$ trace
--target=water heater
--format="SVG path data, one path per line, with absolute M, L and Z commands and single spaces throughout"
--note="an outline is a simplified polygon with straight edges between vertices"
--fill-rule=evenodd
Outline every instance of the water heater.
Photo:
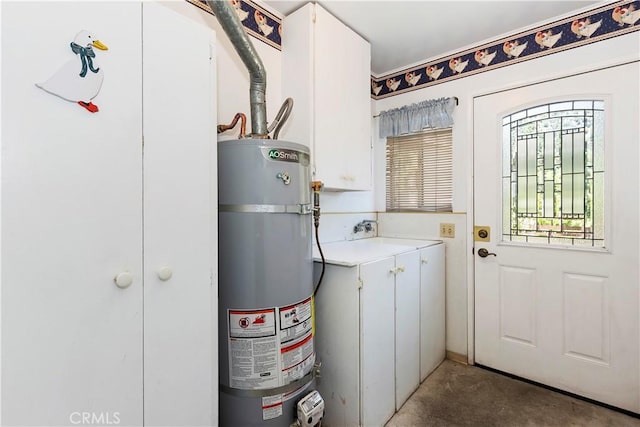
M 220 383 L 220 421 L 222 426 L 289 426 L 296 418 L 296 403 L 314 387 L 313 371 L 315 362 L 314 333 L 312 234 L 310 188 L 309 149 L 304 145 L 277 140 L 251 138 L 218 142 L 219 240 L 219 361 Z

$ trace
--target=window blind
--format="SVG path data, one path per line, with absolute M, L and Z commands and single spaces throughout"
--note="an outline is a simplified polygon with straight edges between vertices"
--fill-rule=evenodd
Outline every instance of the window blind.
M 415 211 L 452 212 L 452 132 L 451 128 L 428 130 L 412 134 L 387 138 L 386 151 L 386 211 Z

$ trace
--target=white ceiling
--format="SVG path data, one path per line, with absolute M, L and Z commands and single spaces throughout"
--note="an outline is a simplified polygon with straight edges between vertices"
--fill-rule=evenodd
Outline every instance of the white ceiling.
M 600 3 L 611 3 L 606 1 L 579 1 L 575 0 L 553 1 L 436 1 L 349 0 L 319 0 L 318 3 L 371 43 L 372 55 L 371 71 L 373 75 L 380 76 L 415 64 L 419 64 L 479 43 L 483 41 L 490 41 L 503 35 L 507 36 L 515 31 Z M 286 16 L 308 2 L 295 0 L 263 0 L 264 4 Z

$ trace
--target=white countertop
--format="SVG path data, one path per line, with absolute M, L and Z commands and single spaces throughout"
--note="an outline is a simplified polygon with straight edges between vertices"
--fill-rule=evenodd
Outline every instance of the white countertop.
M 362 263 L 384 258 L 413 250 L 443 243 L 439 240 L 429 240 L 407 239 L 380 237 L 369 238 L 349 241 L 341 241 L 321 244 L 326 263 L 351 267 Z M 321 261 L 317 245 L 313 244 L 313 258 L 317 263 Z

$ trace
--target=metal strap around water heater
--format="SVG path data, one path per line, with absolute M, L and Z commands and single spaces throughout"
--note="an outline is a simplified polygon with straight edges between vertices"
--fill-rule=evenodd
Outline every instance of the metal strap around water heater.
M 282 205 L 270 204 L 219 204 L 218 207 L 219 212 L 229 212 L 252 213 L 287 213 L 304 215 L 311 214 L 312 210 L 311 203 L 307 204 Z
M 240 389 L 234 388 L 221 384 L 219 386 L 221 391 L 228 394 L 240 397 L 258 397 L 271 396 L 276 394 L 285 393 L 296 389 L 310 382 L 314 377 L 314 371 L 312 370 L 304 376 L 286 385 L 274 388 L 266 389 L 255 389 L 251 390 L 247 389 Z

